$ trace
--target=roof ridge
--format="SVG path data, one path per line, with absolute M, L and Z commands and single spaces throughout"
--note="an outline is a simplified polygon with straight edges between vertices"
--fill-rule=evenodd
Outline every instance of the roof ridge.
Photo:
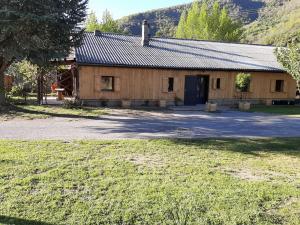
M 183 38 L 165 37 L 154 37 L 156 36 L 152 37 L 151 36 L 150 40 L 153 39 L 158 39 L 175 40 L 193 41 L 196 42 L 204 42 L 229 44 L 244 45 L 253 46 L 270 47 L 277 47 L 273 45 L 259 44 L 253 44 L 245 43 L 233 42 L 223 41 L 209 40 L 191 39 Z M 100 32 L 103 34 L 121 36 L 134 37 L 138 37 L 142 38 L 140 37 L 142 36 L 129 34 L 124 34 L 108 32 Z M 85 32 L 88 33 L 94 33 L 92 32 Z

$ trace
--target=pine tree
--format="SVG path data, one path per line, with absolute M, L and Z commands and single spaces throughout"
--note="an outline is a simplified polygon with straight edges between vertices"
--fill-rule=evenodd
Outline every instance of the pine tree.
M 55 58 L 62 58 L 66 56 L 70 53 L 72 47 L 77 46 L 81 43 L 84 31 L 79 24 L 84 21 L 86 14 L 87 0 L 74 0 L 70 1 L 60 0 L 20 0 L 8 1 L 1 1 L 0 8 L 0 104 L 4 102 L 5 98 L 4 91 L 4 72 L 12 62 L 21 59 L 26 58 L 36 65 L 43 66 L 49 63 L 49 60 Z

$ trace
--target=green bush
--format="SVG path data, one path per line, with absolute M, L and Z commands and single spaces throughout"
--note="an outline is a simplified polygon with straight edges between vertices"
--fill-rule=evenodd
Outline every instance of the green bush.
M 63 108 L 70 109 L 78 108 L 78 106 L 75 101 L 71 100 L 64 100 L 63 104 Z
M 13 86 L 11 91 L 10 92 L 11 95 L 16 97 L 23 96 L 24 94 L 24 89 L 23 87 L 18 85 L 19 86 Z
M 236 87 L 240 92 L 248 92 L 249 90 L 251 79 L 251 74 L 241 73 L 240 72 L 237 76 L 235 81 Z

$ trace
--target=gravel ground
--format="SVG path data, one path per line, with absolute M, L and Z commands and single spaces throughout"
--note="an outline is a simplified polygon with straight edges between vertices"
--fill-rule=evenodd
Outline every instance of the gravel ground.
M 108 116 L 103 116 L 97 119 L 69 118 L 54 118 L 34 120 L 22 120 L 16 119 L 8 121 L 0 122 L 0 139 L 10 139 L 33 140 L 39 139 L 52 140 L 103 139 L 132 139 L 173 138 L 212 138 L 216 137 L 229 138 L 237 138 L 246 137 L 250 138 L 267 137 L 300 137 L 300 118 L 270 115 L 258 113 L 250 113 L 234 111 L 226 111 L 218 113 L 210 113 L 190 111 L 176 112 L 163 112 L 123 111 L 115 110 Z

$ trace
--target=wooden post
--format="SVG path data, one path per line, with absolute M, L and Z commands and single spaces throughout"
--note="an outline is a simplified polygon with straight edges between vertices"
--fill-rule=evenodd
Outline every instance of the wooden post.
M 37 77 L 37 104 L 40 105 L 40 71 Z
M 42 80 L 43 78 L 43 72 L 45 71 L 41 70 L 38 76 L 38 80 L 37 85 L 38 85 L 37 90 L 37 97 L 38 105 L 41 105 L 43 101 L 43 90 L 42 92 L 43 86 L 42 88 L 43 84 Z

